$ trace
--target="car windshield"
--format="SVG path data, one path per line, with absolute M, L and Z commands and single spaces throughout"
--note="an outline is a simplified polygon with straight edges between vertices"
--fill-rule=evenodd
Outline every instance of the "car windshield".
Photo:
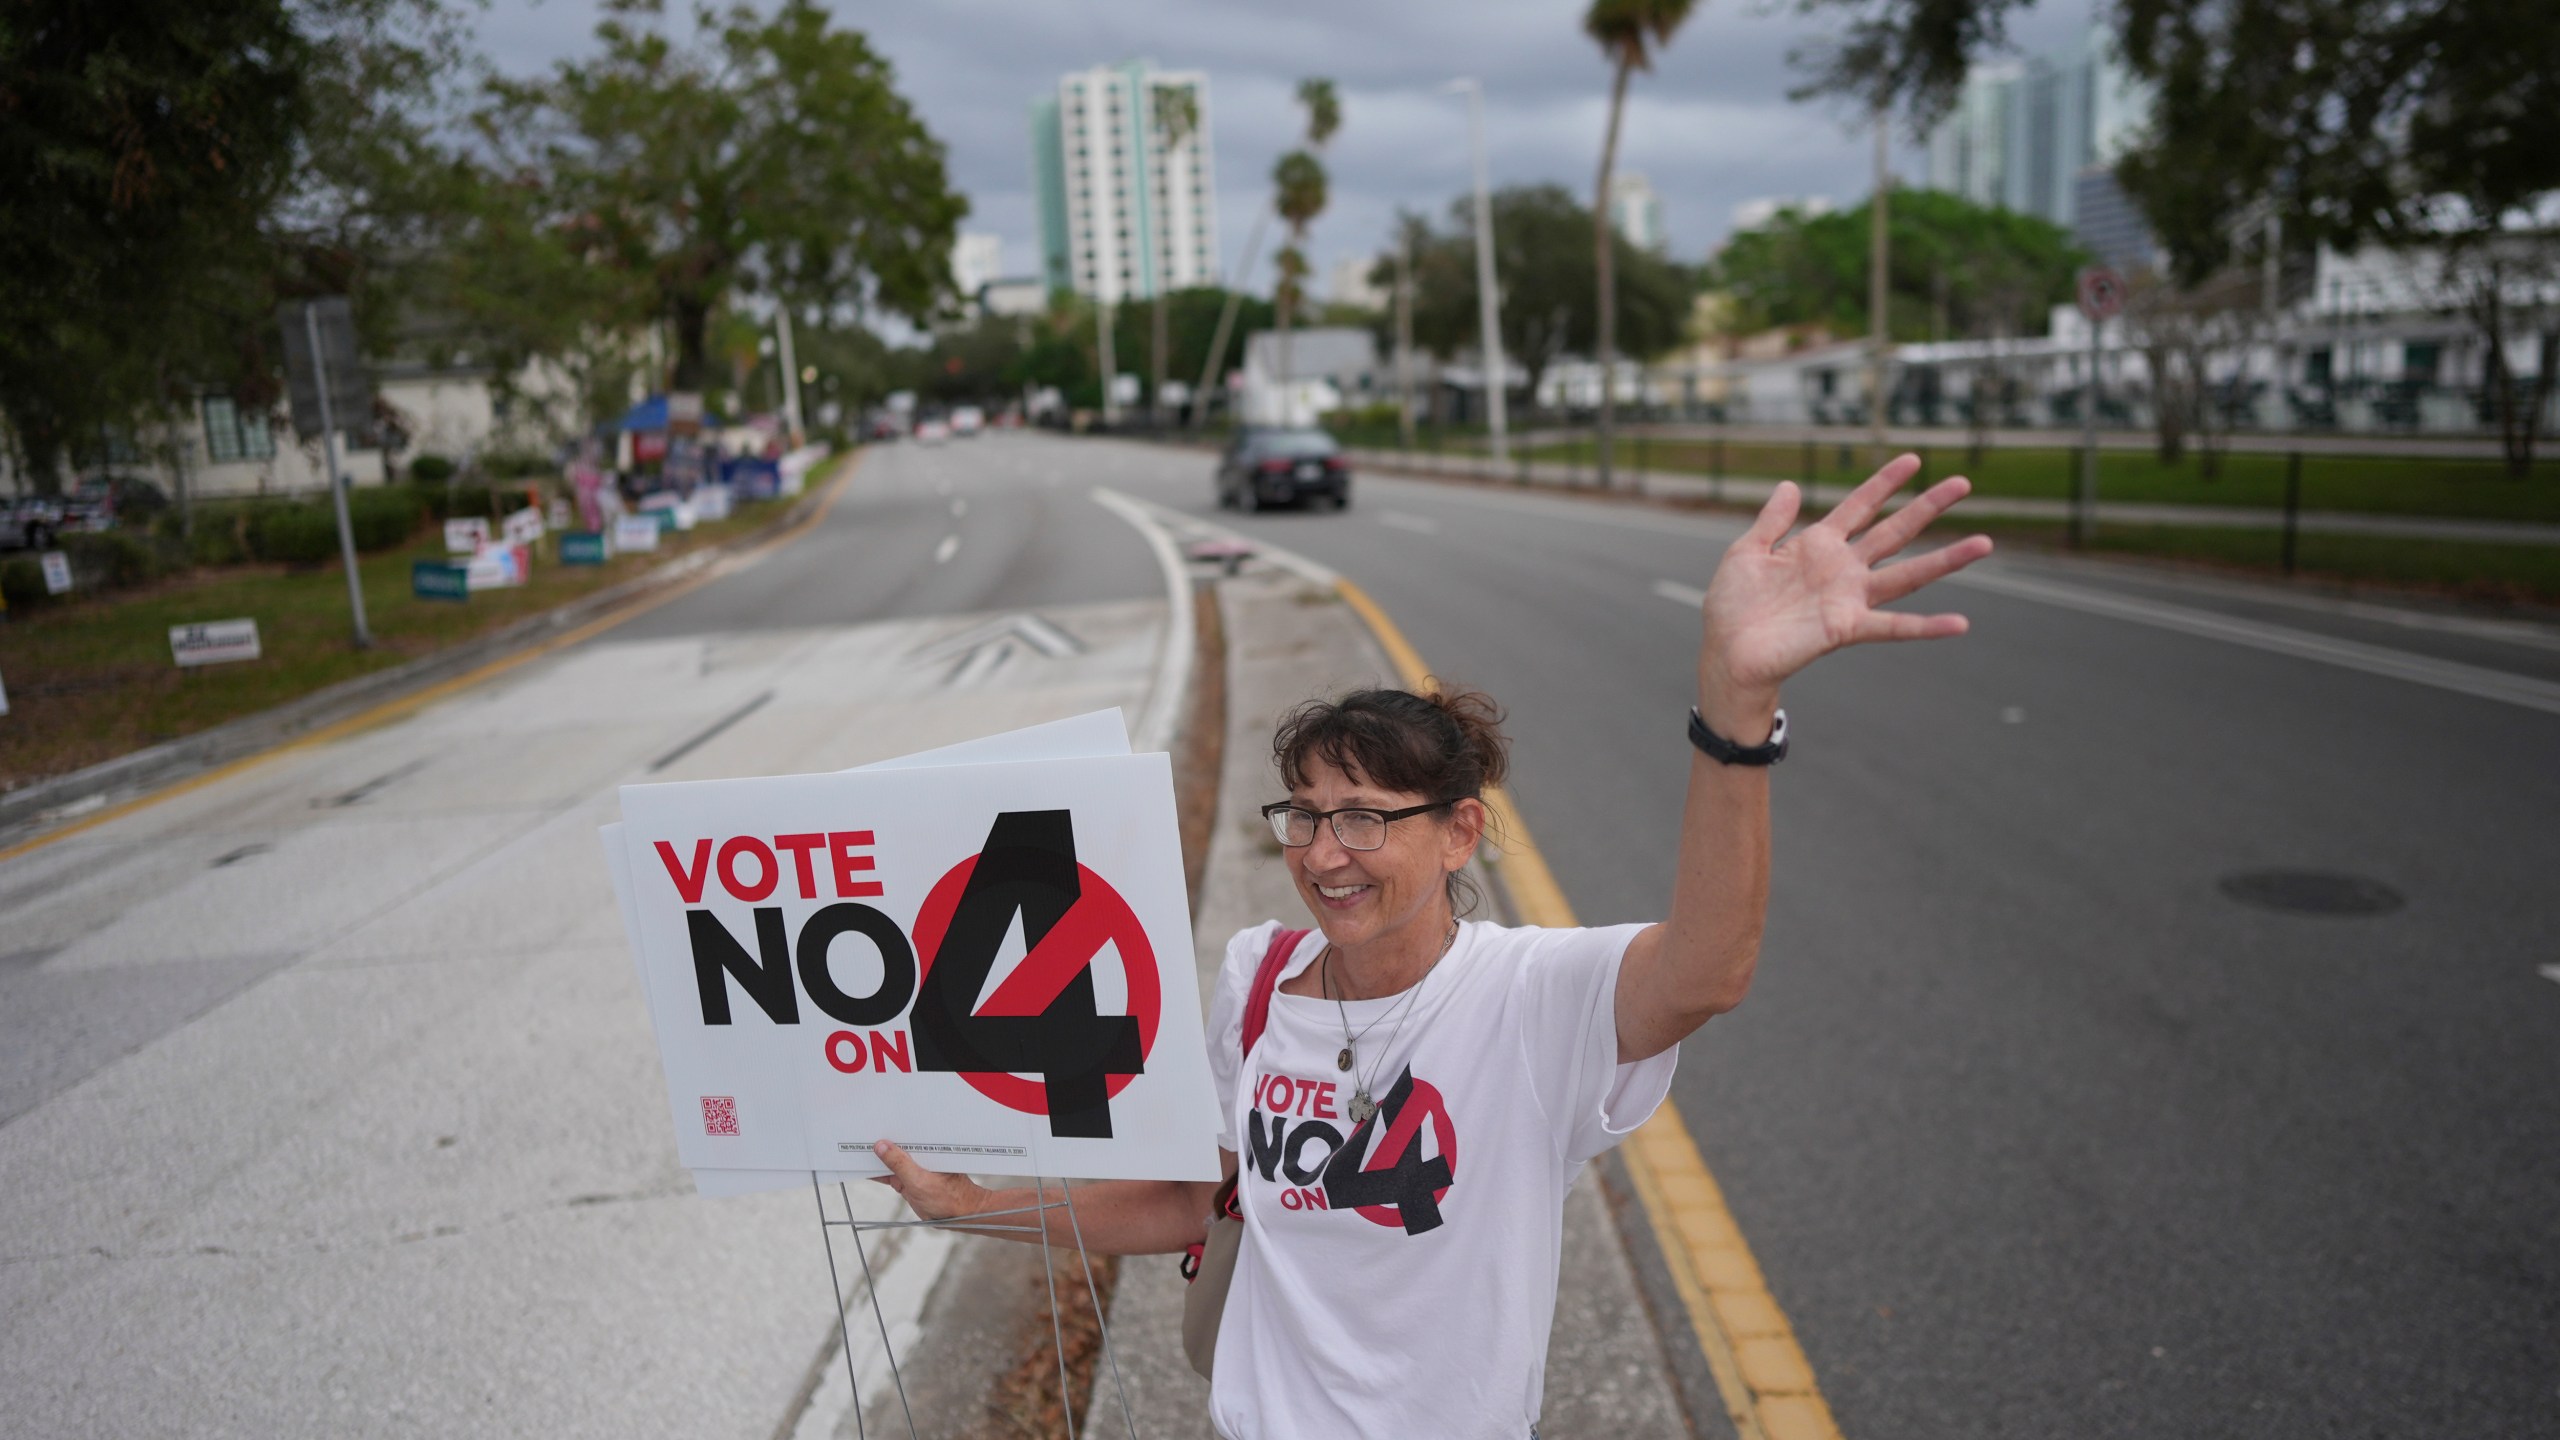
M 1330 433 L 1320 430 L 1260 431 L 1251 442 L 1251 448 L 1262 454 L 1289 456 L 1324 456 L 1336 453 L 1336 444 Z

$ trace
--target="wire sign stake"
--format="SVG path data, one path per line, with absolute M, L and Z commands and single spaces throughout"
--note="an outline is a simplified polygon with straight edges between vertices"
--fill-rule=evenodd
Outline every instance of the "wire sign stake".
M 857 1440 L 867 1440 L 867 1419 L 849 1328 L 853 1298 L 846 1293 L 834 1246 L 835 1231 L 842 1229 L 851 1239 L 880 1342 L 910 1440 L 921 1440 L 882 1302 L 864 1235 L 926 1228 L 961 1233 L 1039 1235 L 1060 1386 L 1061 1407 L 1068 1429 L 1066 1440 L 1076 1440 L 1076 1419 L 1064 1340 L 1063 1315 L 1056 1286 L 1047 1211 L 1064 1210 L 1074 1239 L 1074 1249 L 1095 1309 L 1099 1337 L 1128 1440 L 1138 1440 L 1133 1415 L 1067 1181 L 1060 1179 L 1058 1197 L 1049 1198 L 1046 1177 L 1033 1176 L 1036 1204 L 982 1213 L 964 1221 L 935 1221 L 911 1218 L 868 1220 L 856 1218 L 847 1182 L 836 1181 L 842 1216 L 830 1212 L 819 1173 L 808 1175 L 817 1207 L 846 1376 L 851 1396 Z M 1086 1407 L 1096 1398 L 1089 1384 Z

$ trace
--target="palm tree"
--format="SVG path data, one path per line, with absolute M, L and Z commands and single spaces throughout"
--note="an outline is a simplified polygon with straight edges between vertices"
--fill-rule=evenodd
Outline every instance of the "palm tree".
M 1600 375 L 1600 404 L 1595 463 L 1599 485 L 1606 489 L 1612 480 L 1616 311 L 1611 204 L 1612 179 L 1626 92 L 1633 72 L 1651 69 L 1653 53 L 1667 44 L 1693 8 L 1694 0 L 1592 0 L 1583 22 L 1585 33 L 1597 43 L 1613 68 L 1609 117 L 1599 169 L 1594 209 L 1597 298 L 1597 358 Z
M 1170 288 L 1171 235 L 1166 219 L 1165 191 L 1171 190 L 1172 153 L 1196 131 L 1198 119 L 1197 94 L 1187 85 L 1159 84 L 1152 88 L 1151 111 L 1158 142 L 1157 153 L 1165 181 L 1156 202 L 1158 245 L 1152 320 L 1152 383 L 1150 391 L 1150 421 L 1159 428 L 1163 425 L 1163 392 L 1166 386 L 1169 343 L 1167 302 Z
M 1304 281 L 1309 271 L 1304 248 L 1308 228 L 1328 203 L 1328 178 L 1317 154 L 1339 127 L 1341 115 L 1337 93 L 1331 80 L 1312 78 L 1300 81 L 1296 97 L 1308 112 L 1306 147 L 1284 154 L 1274 166 L 1275 210 L 1289 226 L 1289 241 L 1275 257 L 1280 279 L 1274 295 L 1279 343 L 1279 377 L 1282 399 L 1282 423 L 1287 423 L 1291 380 L 1291 332 L 1296 309 L 1304 297 Z

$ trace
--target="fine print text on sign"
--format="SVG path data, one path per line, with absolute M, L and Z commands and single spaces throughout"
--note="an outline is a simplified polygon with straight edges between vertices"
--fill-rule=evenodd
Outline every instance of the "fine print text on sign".
M 625 787 L 622 822 L 605 835 L 663 1060 L 679 1153 L 707 1194 L 806 1182 L 807 1173 L 878 1174 L 870 1143 L 892 1138 L 933 1168 L 1091 1178 L 1216 1179 L 1215 1125 L 1167 756 L 1090 754 L 1013 763 L 893 765 L 837 774 Z
M 175 663 L 181 667 L 259 659 L 261 654 L 258 625 L 253 617 L 173 626 L 168 633 Z

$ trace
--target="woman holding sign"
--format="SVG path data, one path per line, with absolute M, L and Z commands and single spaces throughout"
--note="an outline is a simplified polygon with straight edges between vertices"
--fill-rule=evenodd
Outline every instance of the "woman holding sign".
M 1667 1092 L 1681 1039 L 1744 999 L 1756 965 L 1769 881 L 1769 769 L 1787 749 L 1780 685 L 1823 654 L 1852 644 L 1959 636 L 1964 618 L 1880 609 L 1990 553 L 1980 535 L 1896 562 L 1894 558 L 1970 488 L 1952 477 L 1888 515 L 1885 502 L 1920 469 L 1911 455 L 1888 464 L 1824 518 L 1791 534 L 1801 497 L 1783 483 L 1720 563 L 1706 592 L 1676 880 L 1663 923 L 1582 929 L 1513 928 L 1459 918 L 1472 898 L 1464 876 L 1490 818 L 1481 797 L 1507 770 L 1497 710 L 1479 693 L 1368 691 L 1299 708 L 1273 742 L 1288 797 L 1264 809 L 1315 927 L 1257 926 L 1230 941 L 1207 1032 L 1222 1111 L 1226 1186 L 1098 1181 L 1077 1191 L 1083 1243 L 1106 1253 L 1152 1253 L 1197 1247 L 1215 1215 L 1241 1220 L 1241 1240 L 1214 1345 L 1213 1422 L 1231 1440 L 1352 1435 L 1529 1436 L 1538 1417 L 1567 1190 L 1582 1166 L 1646 1120 Z M 953 1220 L 1035 1204 L 1031 1191 L 991 1192 L 958 1175 L 929 1172 L 884 1142 L 891 1182 L 923 1218 Z M 1050 1239 L 1074 1244 L 1066 1218 L 1055 1217 Z

